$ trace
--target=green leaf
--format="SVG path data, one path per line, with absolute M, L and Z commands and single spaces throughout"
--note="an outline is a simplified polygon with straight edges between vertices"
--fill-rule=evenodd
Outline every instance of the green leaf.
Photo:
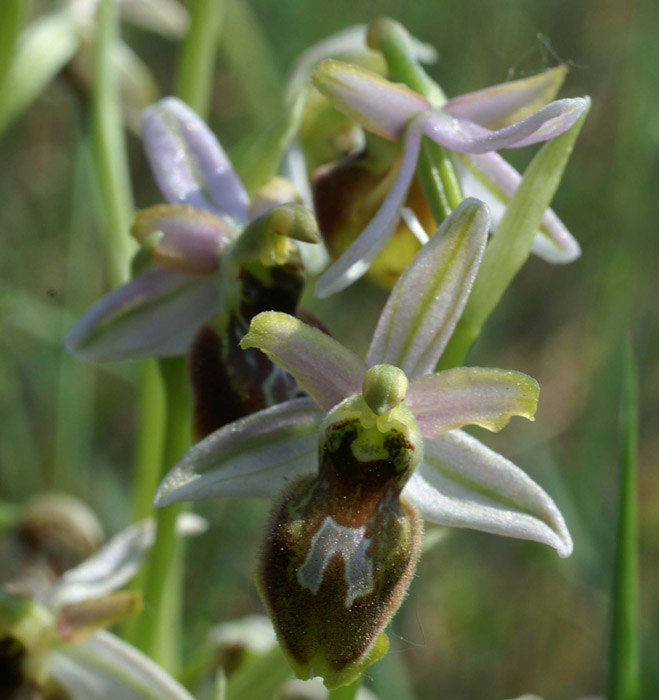
M 502 218 L 497 230 L 487 247 L 467 305 L 441 360 L 440 367 L 445 368 L 462 365 L 466 354 L 505 291 L 530 254 L 534 236 L 541 224 L 542 218 L 557 189 L 579 133 L 589 110 L 589 106 L 574 125 L 566 132 L 546 143 L 530 163 Z
M 4 98 L 0 105 L 0 132 L 24 110 L 67 63 L 71 60 L 79 45 L 79 39 L 75 22 L 68 12 L 58 11 L 47 15 L 30 24 L 20 36 L 12 64 L 9 68 L 4 89 Z
M 639 700 L 640 695 L 638 637 L 638 546 L 637 523 L 637 489 L 638 379 L 632 342 L 628 340 L 625 348 L 621 405 L 621 438 L 619 503 L 613 588 L 611 642 L 609 664 L 609 691 L 606 697 L 610 700 Z

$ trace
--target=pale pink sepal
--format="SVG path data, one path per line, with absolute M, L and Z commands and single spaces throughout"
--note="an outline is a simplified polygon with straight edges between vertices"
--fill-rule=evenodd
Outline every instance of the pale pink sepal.
M 429 101 L 403 84 L 394 83 L 367 69 L 338 61 L 327 59 L 321 62 L 312 76 L 313 85 L 329 99 L 336 108 L 368 130 L 388 140 L 398 140 L 408 124 L 416 115 L 429 109 L 431 105 Z
M 325 413 L 319 410 L 311 398 L 301 398 L 276 405 L 245 417 L 219 429 L 194 446 L 168 474 L 159 487 L 153 503 L 159 507 L 178 501 L 202 500 L 228 496 L 259 497 L 274 497 L 292 480 L 300 476 L 314 473 L 317 469 L 318 432 Z
M 214 135 L 202 119 L 182 101 L 169 96 L 143 111 L 142 122 L 144 145 L 154 176 L 165 199 L 171 203 L 188 204 L 196 208 L 207 209 L 219 215 L 228 214 L 244 221 L 247 217 L 249 198 L 229 159 Z
M 583 98 L 570 98 L 552 102 L 528 117 L 513 124 L 494 131 L 467 120 L 457 119 L 442 109 L 432 110 L 419 117 L 418 124 L 423 133 L 439 144 L 453 151 L 465 153 L 484 153 L 505 148 L 517 148 L 548 140 L 562 133 L 571 127 L 588 106 L 588 101 Z
M 432 372 L 462 312 L 472 286 L 486 243 L 489 221 L 487 207 L 476 199 L 466 199 L 455 209 L 429 241 L 418 253 L 399 279 L 391 293 L 378 322 L 367 357 L 367 364 L 371 366 L 384 363 L 400 367 L 410 379 Z
M 154 267 L 106 295 L 82 316 L 65 338 L 65 345 L 68 351 L 82 359 L 94 361 L 110 361 L 134 359 L 157 356 L 174 356 L 186 354 L 192 341 L 199 330 L 217 311 L 219 304 L 219 289 L 215 279 L 207 276 L 194 277 L 170 270 Z
M 424 439 L 424 460 L 402 492 L 419 510 L 424 519 L 444 526 L 473 528 L 494 534 L 537 541 L 555 547 L 560 557 L 568 557 L 573 549 L 573 543 L 560 511 L 547 493 L 524 472 L 511 462 L 462 431 L 456 430 L 435 439 Z
M 567 72 L 567 66 L 560 65 L 543 73 L 529 77 L 511 81 L 462 95 L 447 101 L 442 108 L 454 117 L 471 121 L 488 128 L 495 129 L 514 123 L 526 117 L 555 98 Z
M 164 268 L 178 271 L 192 275 L 212 274 L 218 271 L 222 255 L 233 238 L 231 228 L 224 220 L 204 209 L 198 209 L 185 205 L 159 205 L 137 212 L 131 231 L 132 235 L 141 243 L 148 241 L 150 236 L 158 236 L 158 240 L 153 243 L 153 255 L 156 262 Z
M 126 528 L 112 538 L 96 553 L 75 567 L 66 571 L 48 591 L 42 601 L 53 608 L 64 605 L 100 597 L 117 590 L 129 582 L 139 569 L 147 553 L 155 542 L 155 520 L 145 519 Z M 181 537 L 193 536 L 204 532 L 207 527 L 207 521 L 192 512 L 179 515 L 176 524 L 176 532 Z
M 532 420 L 536 410 L 539 391 L 538 382 L 521 372 L 507 370 L 471 367 L 460 367 L 420 377 L 410 384 L 405 401 L 415 416 L 421 433 L 424 437 L 433 438 L 453 429 L 473 424 L 495 431 L 501 430 L 509 421 L 512 416 L 522 416 Z

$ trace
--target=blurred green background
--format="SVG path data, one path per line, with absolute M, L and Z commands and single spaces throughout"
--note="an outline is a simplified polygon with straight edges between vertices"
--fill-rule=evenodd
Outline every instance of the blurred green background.
M 481 437 L 523 467 L 557 500 L 575 540 L 575 554 L 564 562 L 539 545 L 455 529 L 423 556 L 408 598 L 390 630 L 391 654 L 366 672 L 366 682 L 383 698 L 442 698 L 453 700 L 501 700 L 528 692 L 559 699 L 604 694 L 618 473 L 618 419 L 623 339 L 629 330 L 637 350 L 641 385 L 640 462 L 640 518 L 642 698 L 659 696 L 659 472 L 657 468 L 659 405 L 659 230 L 659 4 L 652 0 L 417 1 L 343 0 L 321 3 L 290 0 L 226 1 L 209 121 L 227 149 L 277 117 L 287 71 L 303 48 L 342 28 L 387 14 L 403 23 L 413 35 L 437 47 L 440 60 L 428 70 L 451 96 L 567 62 L 571 70 L 559 96 L 591 95 L 594 103 L 553 205 L 582 246 L 584 255 L 566 268 L 531 259 L 510 288 L 469 357 L 469 364 L 513 368 L 536 376 L 543 390 L 535 424 L 515 420 L 501 435 Z M 83 131 L 85 86 L 64 73 L 2 135 L 0 142 L 0 498 L 14 504 L 63 482 L 96 511 L 109 534 L 129 522 L 136 407 L 136 364 L 88 366 L 65 355 L 60 342 L 75 318 L 108 289 L 101 240 L 104 221 L 98 215 Z M 211 533 L 188 546 L 185 651 L 192 656 L 212 624 L 262 609 L 252 580 L 268 503 L 229 500 L 203 503 L 197 510 L 211 520 Z M 153 72 L 160 95 L 170 94 L 178 43 L 124 24 L 123 37 Z M 137 137 L 129 135 L 132 181 L 137 207 L 160 202 Z M 336 305 L 328 301 L 315 307 L 339 336 L 346 337 L 345 321 Z M 354 348 L 364 343 L 377 316 L 365 314 L 361 336 L 350 335 Z M 342 305 L 368 297 L 379 300 L 363 281 Z M 506 153 L 519 169 L 531 158 L 533 149 Z M 53 3 L 33 1 L 28 19 L 44 13 Z

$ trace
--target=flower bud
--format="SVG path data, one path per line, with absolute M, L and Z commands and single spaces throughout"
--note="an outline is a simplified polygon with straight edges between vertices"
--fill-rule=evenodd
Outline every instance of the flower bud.
M 5 546 L 0 552 L 0 583 L 11 586 L 13 592 L 36 597 L 42 593 L 65 571 L 73 567 L 96 551 L 103 539 L 103 532 L 96 516 L 84 503 L 68 495 L 57 493 L 44 493 L 31 498 L 22 508 L 15 528 L 8 538 Z
M 317 477 L 306 477 L 294 483 L 283 493 L 274 509 L 264 547 L 257 581 L 281 644 L 297 677 L 305 679 L 322 676 L 328 689 L 352 683 L 364 668 L 385 654 L 388 643 L 383 631 L 401 603 L 410 582 L 420 550 L 422 526 L 416 509 L 399 495 L 422 456 L 422 441 L 412 414 L 403 403 L 392 408 L 383 421 L 376 416 L 360 395 L 345 400 L 330 412 L 323 425 L 320 440 L 320 469 Z

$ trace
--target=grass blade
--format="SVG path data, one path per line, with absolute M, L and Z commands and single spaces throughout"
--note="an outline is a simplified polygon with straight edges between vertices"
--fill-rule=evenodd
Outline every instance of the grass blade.
M 610 651 L 608 700 L 638 700 L 640 695 L 638 637 L 638 576 L 637 491 L 638 379 L 632 342 L 628 340 L 625 348 L 621 408 L 621 439 L 619 505 L 613 585 L 611 643 Z

